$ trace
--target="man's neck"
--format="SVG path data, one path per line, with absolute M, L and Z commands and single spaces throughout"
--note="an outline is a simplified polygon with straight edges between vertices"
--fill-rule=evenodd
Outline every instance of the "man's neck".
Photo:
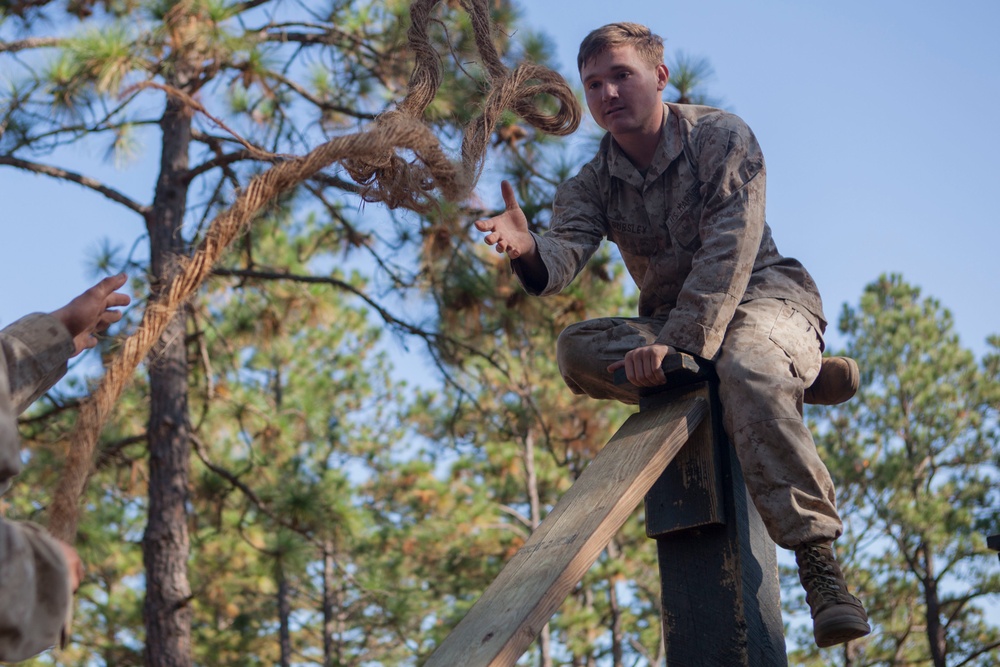
M 618 136 L 612 135 L 616 142 L 638 171 L 644 171 L 648 169 L 652 162 L 662 137 L 663 118 L 661 114 L 656 126 Z

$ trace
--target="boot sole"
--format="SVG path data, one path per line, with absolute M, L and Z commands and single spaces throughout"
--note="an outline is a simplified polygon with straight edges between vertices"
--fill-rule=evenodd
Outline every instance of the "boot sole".
M 825 648 L 857 639 L 868 635 L 871 631 L 869 624 L 852 616 L 824 619 L 823 623 L 814 627 L 814 638 L 818 647 Z

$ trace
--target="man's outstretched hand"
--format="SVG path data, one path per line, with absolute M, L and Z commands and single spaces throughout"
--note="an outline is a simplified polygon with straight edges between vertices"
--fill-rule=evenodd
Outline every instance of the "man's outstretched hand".
M 506 208 L 504 212 L 497 216 L 487 219 L 479 220 L 474 223 L 479 231 L 488 233 L 484 240 L 488 245 L 494 245 L 497 253 L 507 253 L 511 260 L 530 256 L 535 254 L 536 246 L 534 239 L 528 230 L 528 224 L 525 216 L 516 200 L 513 188 L 509 182 L 505 180 L 501 185 L 501 189 Z
M 628 352 L 624 358 L 609 365 L 607 369 L 609 373 L 613 373 L 620 368 L 625 368 L 627 378 L 631 384 L 641 387 L 652 387 L 661 385 L 666 382 L 666 377 L 661 367 L 666 356 L 673 352 L 673 347 L 661 344 L 653 344 L 633 349 Z
M 127 275 L 123 273 L 104 279 L 51 314 L 63 323 L 73 337 L 75 348 L 74 356 L 85 350 L 97 345 L 95 334 L 103 331 L 122 318 L 122 312 L 111 309 L 128 305 L 131 299 L 128 295 L 117 292 L 127 282 Z

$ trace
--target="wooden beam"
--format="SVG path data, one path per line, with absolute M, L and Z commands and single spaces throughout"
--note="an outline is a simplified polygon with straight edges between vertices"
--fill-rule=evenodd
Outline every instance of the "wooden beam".
M 690 440 L 652 488 L 646 499 L 647 536 L 656 537 L 661 581 L 661 603 L 667 667 L 698 665 L 718 665 L 728 667 L 788 667 L 780 602 L 780 587 L 775 547 L 748 495 L 740 465 L 722 427 L 722 412 L 714 382 L 704 382 L 641 399 L 640 411 L 655 410 L 692 395 L 704 397 L 712 408 Z
M 657 409 L 632 415 L 590 464 L 462 620 L 425 663 L 423 667 L 507 667 L 515 664 L 550 618 L 583 577 L 708 412 L 707 400 L 696 397 Z

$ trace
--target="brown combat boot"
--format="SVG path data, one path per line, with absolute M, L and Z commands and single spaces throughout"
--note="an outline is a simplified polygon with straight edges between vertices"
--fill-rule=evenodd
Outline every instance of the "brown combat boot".
M 860 376 L 857 363 L 853 359 L 846 357 L 828 357 L 823 359 L 820 371 L 812 385 L 805 390 L 804 402 L 808 404 L 823 405 L 833 405 L 845 402 L 854 396 L 860 385 Z
M 840 567 L 836 560 L 830 543 L 814 542 L 799 546 L 795 551 L 800 581 L 807 594 L 806 598 L 814 622 L 814 636 L 817 646 L 823 648 L 860 638 L 870 633 L 867 614 L 859 599 L 849 593 Z

